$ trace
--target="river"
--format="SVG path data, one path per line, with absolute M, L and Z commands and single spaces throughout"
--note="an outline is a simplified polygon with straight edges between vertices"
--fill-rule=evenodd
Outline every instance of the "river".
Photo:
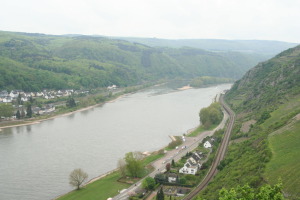
M 90 179 L 113 169 L 117 167 L 117 160 L 124 156 L 126 152 L 135 151 L 153 151 L 167 145 L 170 141 L 168 135 L 181 135 L 199 124 L 198 113 L 200 109 L 209 105 L 216 94 L 230 88 L 230 83 L 211 87 L 179 91 L 164 86 L 150 88 L 124 97 L 98 107 L 45 121 L 41 123 L 32 125 L 3 129 L 0 133 L 0 199 L 13 200 L 50 200 L 73 189 L 68 185 L 68 178 L 71 171 L 76 168 L 81 168 L 88 173 Z

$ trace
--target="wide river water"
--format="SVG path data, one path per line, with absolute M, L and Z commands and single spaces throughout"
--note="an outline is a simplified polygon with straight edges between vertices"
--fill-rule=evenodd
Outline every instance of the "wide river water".
M 153 151 L 167 145 L 170 141 L 169 135 L 181 135 L 200 124 L 198 114 L 200 109 L 208 106 L 216 95 L 226 89 L 230 88 L 231 84 L 225 84 L 212 87 L 180 91 L 165 87 L 155 87 L 120 98 L 113 102 L 87 110 L 45 121 L 38 124 L 11 128 L 0 131 L 0 200 L 50 200 L 73 189 L 68 185 L 68 178 L 71 171 L 76 168 L 81 168 L 88 173 L 90 179 L 111 170 L 116 168 L 118 159 L 123 157 L 127 151 Z

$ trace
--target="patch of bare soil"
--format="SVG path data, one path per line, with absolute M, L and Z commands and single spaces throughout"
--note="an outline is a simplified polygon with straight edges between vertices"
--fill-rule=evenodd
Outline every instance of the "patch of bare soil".
M 241 132 L 246 133 L 248 133 L 250 129 L 251 125 L 252 125 L 256 123 L 256 120 L 250 120 L 248 121 L 243 123 L 241 128 Z

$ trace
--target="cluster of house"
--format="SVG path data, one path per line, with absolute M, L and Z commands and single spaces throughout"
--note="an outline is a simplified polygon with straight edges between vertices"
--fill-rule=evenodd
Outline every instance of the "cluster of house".
M 201 167 L 200 161 L 203 157 L 203 153 L 201 152 L 194 152 L 190 158 L 189 157 L 183 167 L 179 170 L 179 173 L 186 174 L 190 174 L 195 175 L 196 173 Z
M 41 107 L 36 106 L 32 107 L 32 113 L 34 114 L 41 115 L 50 113 L 55 111 L 55 106 L 52 104 L 49 104 L 45 105 Z M 25 106 L 23 105 L 13 105 L 14 109 L 15 109 L 15 113 L 19 110 L 20 114 L 21 113 L 23 112 L 25 116 L 27 114 L 27 110 Z M 15 119 L 16 118 L 15 114 L 13 117 L 12 115 L 12 119 Z
M 191 157 L 187 159 L 186 163 L 184 165 L 179 171 L 179 173 L 186 174 L 190 174 L 195 175 L 200 168 L 201 168 L 201 164 L 200 161 L 203 157 L 203 152 L 197 151 L 195 152 L 193 152 Z M 204 148 L 211 148 L 212 146 L 212 145 L 208 140 L 203 144 Z M 211 140 L 212 141 L 214 141 L 213 137 Z
M 32 112 L 35 114 L 41 115 L 50 113 L 55 111 L 55 106 L 52 104 L 48 104 L 44 106 L 40 108 L 41 107 L 34 107 L 32 108 Z
M 90 92 L 86 90 L 84 90 L 76 91 L 72 89 L 67 89 L 69 90 L 57 90 L 59 91 L 51 90 L 44 90 L 40 92 L 25 92 L 21 90 L 12 90 L 10 93 L 5 90 L 1 91 L 0 94 L 0 103 L 11 103 L 12 101 L 17 99 L 20 93 L 21 99 L 21 101 L 25 102 L 29 101 L 30 96 L 31 97 L 48 99 L 52 99 L 65 96 L 69 96 L 73 94 L 77 95 L 78 94 L 86 94 Z

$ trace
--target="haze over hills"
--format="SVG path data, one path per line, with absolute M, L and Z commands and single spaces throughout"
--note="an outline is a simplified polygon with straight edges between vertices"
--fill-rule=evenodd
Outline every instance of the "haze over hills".
M 176 39 L 178 40 L 172 39 L 147 38 L 131 37 L 114 37 L 116 38 L 139 43 L 154 47 L 162 47 L 166 46 L 174 48 L 188 47 L 197 48 L 203 49 L 209 51 L 222 52 L 226 52 L 230 51 L 247 53 L 264 55 L 270 58 L 275 55 L 286 49 L 294 47 L 298 44 L 295 43 L 291 43 L 279 41 L 259 40 L 236 40 L 214 39 Z
M 230 78 L 236 79 L 241 77 L 249 68 L 266 59 L 266 55 L 258 54 L 253 54 L 231 51 L 215 52 L 189 47 L 172 48 L 168 47 L 152 47 L 142 44 L 129 42 L 124 40 L 80 35 L 57 36 L 53 35 L 23 33 L 5 32 L 0 32 L 0 71 L 2 76 L 0 78 L 0 89 L 22 89 L 28 91 L 36 91 L 44 89 L 87 88 L 105 87 L 112 84 L 123 86 L 133 85 L 165 79 L 183 78 L 188 79 L 200 76 L 210 76 Z M 294 44 L 286 43 L 275 43 L 276 48 L 270 46 L 270 52 L 277 48 L 283 48 Z M 221 45 L 218 46 L 221 48 L 228 48 Z M 267 44 L 263 48 L 269 48 Z M 255 46 L 254 42 L 251 46 Z M 256 48 L 260 48 L 259 44 Z
M 236 111 L 236 121 L 231 139 L 231 144 L 220 171 L 216 176 L 211 184 L 199 195 L 207 199 L 216 199 L 217 195 L 216 191 L 224 187 L 229 188 L 247 184 L 255 188 L 259 187 L 263 184 L 267 183 L 276 184 L 281 178 L 283 185 L 283 192 L 288 199 L 299 199 L 300 195 L 299 188 L 300 188 L 299 173 L 300 162 L 299 158 L 300 146 L 299 144 L 300 138 L 300 53 L 300 46 L 286 50 L 268 61 L 260 63 L 245 74 L 242 79 L 236 81 L 225 97 L 230 106 Z

